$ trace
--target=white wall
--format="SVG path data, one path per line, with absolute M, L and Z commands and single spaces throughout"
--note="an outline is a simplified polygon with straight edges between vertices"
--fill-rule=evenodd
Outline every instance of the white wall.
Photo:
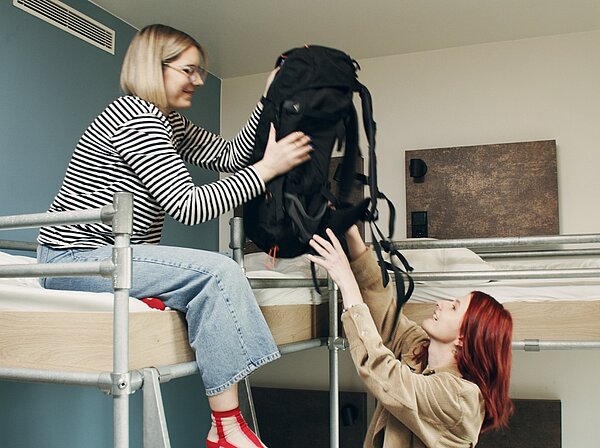
M 362 60 L 360 78 L 369 88 L 373 96 L 375 118 L 378 124 L 377 149 L 380 188 L 390 196 L 399 211 L 396 232 L 397 237 L 405 237 L 404 150 L 495 143 L 553 139 L 557 140 L 560 228 L 562 234 L 600 233 L 600 208 L 596 197 L 600 184 L 600 31 L 590 32 L 464 47 Z M 583 448 L 598 446 L 600 438 L 600 379 L 597 375 L 600 365 L 600 351 L 581 352 L 514 353 L 512 396 L 518 398 L 560 398 L 563 404 L 563 446 Z M 327 388 L 327 351 L 323 349 L 289 356 L 253 375 L 255 383 L 262 385 Z M 248 116 L 264 85 L 267 73 L 222 81 L 222 133 L 227 136 L 233 135 Z M 361 388 L 347 355 L 343 353 L 341 385 L 350 390 Z M 223 219 L 221 226 L 221 247 L 226 249 L 228 238 L 227 219 Z

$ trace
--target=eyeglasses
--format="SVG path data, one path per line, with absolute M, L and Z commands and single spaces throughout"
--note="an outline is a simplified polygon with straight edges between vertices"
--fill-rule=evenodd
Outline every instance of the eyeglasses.
M 188 77 L 191 82 L 195 82 L 199 79 L 203 82 L 206 80 L 208 72 L 204 67 L 200 66 L 191 65 L 181 66 L 174 65 L 163 61 L 162 65 L 171 68 L 180 72 L 184 74 Z

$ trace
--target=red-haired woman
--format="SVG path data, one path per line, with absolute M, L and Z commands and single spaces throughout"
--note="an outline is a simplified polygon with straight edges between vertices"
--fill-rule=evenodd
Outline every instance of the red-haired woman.
M 383 287 L 379 268 L 373 255 L 368 251 L 354 225 L 346 234 L 350 263 L 335 235 L 328 229 L 329 241 L 316 235 L 310 243 L 319 256 L 309 255 L 309 259 L 327 270 L 340 289 L 344 303 L 342 320 L 354 362 L 361 379 L 378 402 L 363 447 L 405 448 L 410 447 L 474 447 L 481 432 L 505 426 L 513 410 L 508 394 L 511 364 L 512 318 L 502 305 L 485 293 L 475 292 L 453 301 L 439 301 L 433 314 L 419 326 L 403 315 L 396 322 L 396 302 L 390 287 Z

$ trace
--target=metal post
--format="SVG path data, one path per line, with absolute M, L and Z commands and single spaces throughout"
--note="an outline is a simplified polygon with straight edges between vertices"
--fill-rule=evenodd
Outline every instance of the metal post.
M 234 260 L 244 269 L 244 255 L 243 251 L 245 240 L 245 236 L 243 226 L 243 218 L 239 217 L 234 217 L 229 220 L 230 228 L 230 239 L 229 248 L 232 249 L 232 255 Z
M 114 204 L 115 213 L 112 221 L 112 225 L 115 241 L 113 252 L 114 271 L 113 276 L 114 300 L 113 325 L 113 391 L 113 422 L 114 426 L 113 443 L 115 448 L 127 448 L 129 444 L 129 396 L 132 392 L 131 387 L 131 376 L 128 371 L 129 347 L 129 293 L 132 282 L 132 250 L 130 246 L 130 236 L 132 231 L 133 211 L 133 195 L 126 193 L 117 193 L 114 197 Z
M 328 277 L 329 297 L 329 328 L 330 332 L 329 343 L 329 378 L 330 400 L 330 448 L 339 448 L 339 363 L 337 339 L 338 339 L 338 288 L 332 280 Z
M 247 376 L 238 388 L 238 392 L 240 404 L 240 408 L 246 420 L 250 422 L 249 425 L 260 439 L 260 432 L 252 395 L 250 380 Z M 243 250 L 245 241 L 245 237 L 243 225 L 243 218 L 239 217 L 234 217 L 229 220 L 230 228 L 230 242 L 229 246 L 232 250 L 233 259 L 239 264 L 244 272 L 244 255 Z
M 144 381 L 143 394 L 143 444 L 144 448 L 171 448 L 162 398 L 159 374 L 157 368 L 147 368 L 143 370 Z

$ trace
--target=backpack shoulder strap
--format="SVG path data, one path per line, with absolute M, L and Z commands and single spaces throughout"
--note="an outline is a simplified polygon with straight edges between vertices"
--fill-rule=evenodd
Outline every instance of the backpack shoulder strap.
M 347 204 L 351 196 L 356 178 L 356 170 L 358 158 L 360 153 L 358 141 L 358 121 L 356 111 L 353 105 L 349 108 L 349 112 L 343 121 L 343 125 L 345 129 L 345 133 L 344 137 L 345 143 L 345 149 L 343 158 L 341 163 L 340 172 L 338 196 L 338 200 L 341 205 Z
M 379 193 L 377 183 L 377 165 L 375 147 L 376 124 L 373 118 L 373 108 L 371 95 L 367 87 L 357 81 L 357 89 L 361 99 L 363 123 L 368 144 L 369 167 L 368 168 L 368 181 L 371 199 L 370 220 L 375 222 L 378 218 L 377 207 L 377 201 L 379 197 Z

